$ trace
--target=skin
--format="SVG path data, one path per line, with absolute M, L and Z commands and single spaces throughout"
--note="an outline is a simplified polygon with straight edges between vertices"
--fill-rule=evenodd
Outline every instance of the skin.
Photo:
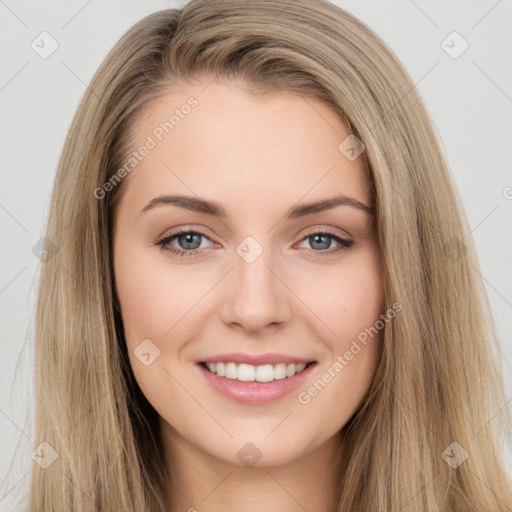
M 169 510 L 250 511 L 335 511 L 336 489 L 342 462 L 335 450 L 343 448 L 341 430 L 365 398 L 379 361 L 381 333 L 376 336 L 305 406 L 296 397 L 315 383 L 366 327 L 373 326 L 385 309 L 378 245 L 372 215 L 347 205 L 293 220 L 283 219 L 289 207 L 342 193 L 371 207 L 370 179 L 362 156 L 350 162 L 337 147 L 350 133 L 337 113 L 320 100 L 283 91 L 258 98 L 240 83 L 209 81 L 180 86 L 150 104 L 133 125 L 135 148 L 192 95 L 199 103 L 136 167 L 127 178 L 114 219 L 114 271 L 131 365 L 140 388 L 160 416 L 162 443 L 172 483 L 169 493 Z M 210 387 L 194 360 L 232 351 L 256 353 L 277 352 L 318 361 L 305 385 L 276 402 L 265 405 L 241 404 L 227 399 Z M 159 206 L 140 214 L 149 200 L 163 194 L 185 194 L 217 201 L 229 212 L 223 220 L 174 206 Z M 193 240 L 201 253 L 190 257 L 175 256 L 154 244 L 180 227 L 200 231 L 206 235 Z M 236 253 L 236 247 L 249 235 L 263 247 L 263 253 L 250 265 Z M 147 338 L 160 350 L 160 355 L 146 367 L 133 352 Z M 255 466 L 247 467 L 236 454 L 249 441 L 263 454 Z M 351 247 L 333 253 L 341 245 L 328 235 L 317 243 L 308 236 L 317 228 L 354 241 Z M 189 252 L 187 240 L 176 238 L 168 245 Z

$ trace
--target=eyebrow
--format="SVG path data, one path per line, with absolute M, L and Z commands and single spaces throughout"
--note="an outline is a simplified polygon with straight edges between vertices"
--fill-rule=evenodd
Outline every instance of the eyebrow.
M 221 218 L 227 218 L 227 211 L 216 201 L 208 200 L 202 198 L 177 194 L 179 195 L 164 195 L 153 198 L 144 206 L 139 215 L 153 209 L 158 206 L 169 205 L 176 206 L 203 214 Z M 292 207 L 285 213 L 284 217 L 288 219 L 294 219 L 320 212 L 332 209 L 338 206 L 349 206 L 363 211 L 370 215 L 374 215 L 374 208 L 366 205 L 356 199 L 342 195 L 334 196 L 334 197 L 312 202 L 304 203 Z

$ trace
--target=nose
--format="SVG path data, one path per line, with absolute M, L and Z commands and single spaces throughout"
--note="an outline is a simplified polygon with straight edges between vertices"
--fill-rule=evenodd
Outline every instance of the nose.
M 268 329 L 278 327 L 288 322 L 291 316 L 291 306 L 290 301 L 293 294 L 286 285 L 277 266 L 269 251 L 264 250 L 255 261 L 249 262 L 245 260 L 235 252 L 233 257 L 234 267 L 225 283 L 220 310 L 221 319 L 226 325 L 244 330 L 252 334 L 264 333 Z

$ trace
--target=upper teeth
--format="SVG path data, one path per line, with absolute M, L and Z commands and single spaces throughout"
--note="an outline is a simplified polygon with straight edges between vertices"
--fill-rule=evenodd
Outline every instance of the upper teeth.
M 215 373 L 219 376 L 246 382 L 256 381 L 259 382 L 268 382 L 294 376 L 296 374 L 302 372 L 305 368 L 307 364 L 293 364 L 279 363 L 274 365 L 268 364 L 260 366 L 256 366 L 248 364 L 237 364 L 233 362 L 218 362 L 216 363 L 206 363 L 210 372 Z

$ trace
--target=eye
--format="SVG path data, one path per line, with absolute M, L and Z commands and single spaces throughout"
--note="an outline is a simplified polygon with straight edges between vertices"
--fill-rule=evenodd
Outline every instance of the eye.
M 201 247 L 201 238 L 212 241 L 203 233 L 198 231 L 188 230 L 181 230 L 156 242 L 155 245 L 160 246 L 164 250 L 181 257 L 188 257 L 193 256 L 201 252 L 204 247 Z M 301 240 L 302 242 L 307 241 L 312 245 L 312 251 L 323 255 L 332 254 L 349 248 L 354 242 L 329 231 L 319 230 L 309 234 Z M 331 243 L 330 239 L 335 241 L 340 246 L 336 249 L 327 251 L 331 247 Z M 174 240 L 178 242 L 179 248 L 171 245 Z
M 354 242 L 329 231 L 318 230 L 307 235 L 303 240 L 309 242 L 313 248 L 314 252 L 320 253 L 322 256 L 339 252 L 340 251 L 348 249 Z M 330 249 L 331 245 L 331 240 L 333 240 L 340 246 L 333 250 L 326 251 L 325 249 Z M 321 250 L 314 250 L 319 249 Z
M 197 231 L 186 230 L 182 230 L 170 235 L 155 243 L 164 250 L 182 257 L 187 257 L 192 256 L 198 253 L 201 246 L 200 238 L 205 238 L 209 239 L 205 234 Z M 174 240 L 177 240 L 179 244 L 184 247 L 184 249 L 176 248 L 170 245 Z

